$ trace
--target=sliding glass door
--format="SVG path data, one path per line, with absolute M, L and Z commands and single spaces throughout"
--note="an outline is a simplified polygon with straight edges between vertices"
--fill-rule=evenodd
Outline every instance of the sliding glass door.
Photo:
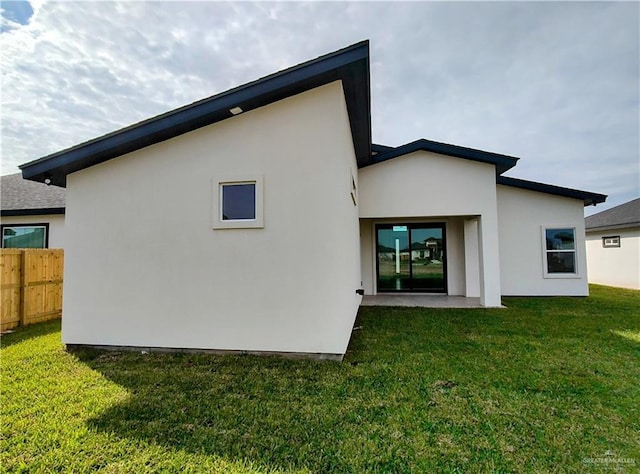
M 376 226 L 377 270 L 377 291 L 382 292 L 446 292 L 446 246 L 445 227 L 443 223 L 414 224 L 380 224 Z

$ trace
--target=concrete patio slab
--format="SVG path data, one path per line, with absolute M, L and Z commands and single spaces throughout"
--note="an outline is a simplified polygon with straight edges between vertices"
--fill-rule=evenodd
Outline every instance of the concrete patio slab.
M 440 295 L 408 294 L 380 294 L 376 295 L 365 295 L 360 306 L 392 306 L 415 307 L 446 308 L 482 308 L 479 297 L 471 297 Z

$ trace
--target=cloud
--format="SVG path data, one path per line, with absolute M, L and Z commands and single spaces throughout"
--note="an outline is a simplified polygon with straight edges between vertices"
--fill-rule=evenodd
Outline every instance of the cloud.
M 14 23 L 0 35 L 2 67 L 2 173 L 14 172 L 17 165 L 365 39 L 371 39 L 372 113 L 374 141 L 395 146 L 421 137 L 523 157 L 510 175 L 610 194 L 611 206 L 640 194 L 639 93 L 639 5 L 635 3 L 439 3 L 348 3 L 112 2 L 66 3 L 32 2 L 34 12 L 27 24 Z

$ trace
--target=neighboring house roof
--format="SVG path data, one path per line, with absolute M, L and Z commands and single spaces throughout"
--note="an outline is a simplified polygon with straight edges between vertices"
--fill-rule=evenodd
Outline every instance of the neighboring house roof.
M 591 205 L 595 205 L 606 201 L 607 195 L 557 186 L 531 181 L 509 177 L 499 176 L 496 179 L 497 184 L 509 186 L 549 194 L 578 199 L 584 201 L 584 206 Z
M 601 229 L 612 229 L 632 227 L 636 227 L 640 226 L 640 197 L 612 208 L 585 218 L 585 226 L 587 231 Z
M 68 174 L 180 135 L 234 116 L 231 110 L 239 107 L 243 113 L 338 80 L 342 80 L 356 158 L 360 166 L 368 163 L 371 158 L 370 82 L 369 69 L 369 41 L 364 41 L 351 46 L 202 100 L 130 126 L 114 132 L 20 166 L 25 178 L 65 186 Z
M 66 189 L 55 186 L 50 186 L 40 183 L 23 179 L 21 173 L 17 173 L 0 177 L 0 211 L 2 216 L 40 215 L 47 214 L 64 214 L 65 210 Z
M 391 159 L 418 151 L 426 151 L 495 165 L 497 173 L 501 174 L 515 166 L 519 158 L 485 151 L 448 144 L 422 139 L 394 148 L 380 145 L 372 146 L 373 155 L 371 160 L 367 163 L 360 165 L 360 167 L 376 164 Z

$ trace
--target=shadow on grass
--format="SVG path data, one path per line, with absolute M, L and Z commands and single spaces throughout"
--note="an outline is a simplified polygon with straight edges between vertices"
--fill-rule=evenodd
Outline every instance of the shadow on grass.
M 415 451 L 435 442 L 441 428 L 425 429 L 423 423 L 428 414 L 433 417 L 436 405 L 431 399 L 432 391 L 441 397 L 446 390 L 438 384 L 446 363 L 428 371 L 430 339 L 424 332 L 425 318 L 417 317 L 419 310 L 364 309 L 365 319 L 359 315 L 347 356 L 343 362 L 293 360 L 271 357 L 113 352 L 74 350 L 79 360 L 130 392 L 130 397 L 89 421 L 91 429 L 129 439 L 139 439 L 165 446 L 169 449 L 216 456 L 229 461 L 244 461 L 260 469 L 307 470 L 314 472 L 422 472 L 431 465 Z M 464 341 L 461 345 L 447 344 L 446 357 L 463 358 L 465 350 L 477 351 L 477 343 Z M 441 469 L 452 468 L 459 460 L 446 458 Z M 435 326 L 446 322 L 445 318 L 439 317 L 429 322 Z M 406 366 L 407 357 L 420 357 Z M 443 337 L 450 338 L 450 331 L 443 329 Z
M 231 462 L 244 461 L 267 472 L 276 469 L 305 469 L 315 472 L 350 472 L 375 469 L 387 472 L 411 470 L 407 459 L 393 453 L 386 442 L 392 440 L 384 425 L 387 416 L 383 400 L 387 391 L 384 376 L 358 376 L 357 366 L 346 363 L 286 360 L 271 357 L 176 354 L 107 353 L 95 351 L 77 352 L 79 359 L 129 391 L 132 395 L 125 403 L 114 406 L 88 423 L 93 429 L 113 433 L 120 437 L 150 441 L 174 450 L 218 456 Z M 377 457 L 360 458 L 359 442 L 368 444 L 372 452 L 380 453 Z
M 61 319 L 56 319 L 27 326 L 19 327 L 9 332 L 0 335 L 0 347 L 4 348 L 27 340 L 51 334 L 55 332 L 59 332 L 61 328 Z

